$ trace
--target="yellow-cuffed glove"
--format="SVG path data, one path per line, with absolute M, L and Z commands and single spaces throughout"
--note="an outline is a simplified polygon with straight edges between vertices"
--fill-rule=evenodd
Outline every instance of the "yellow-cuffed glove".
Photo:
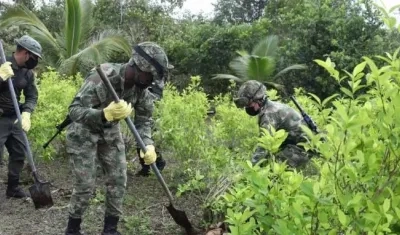
M 157 157 L 157 154 L 156 154 L 154 145 L 147 145 L 146 148 L 147 150 L 145 154 L 144 154 L 142 150 L 140 150 L 140 157 L 143 158 L 146 165 L 149 165 L 155 162 Z
M 0 66 L 0 79 L 3 81 L 5 81 L 11 77 L 14 76 L 14 73 L 11 66 L 11 62 L 7 62 L 1 65 Z
M 127 102 L 121 99 L 118 103 L 112 102 L 105 108 L 103 109 L 104 115 L 107 121 L 115 121 L 123 119 L 130 115 L 133 112 L 130 102 L 128 106 Z
M 26 132 L 28 132 L 30 129 L 31 125 L 31 121 L 30 119 L 31 113 L 27 112 L 22 112 L 21 116 L 22 124 L 21 122 L 22 129 Z M 18 122 L 18 118 L 15 122 L 16 123 Z

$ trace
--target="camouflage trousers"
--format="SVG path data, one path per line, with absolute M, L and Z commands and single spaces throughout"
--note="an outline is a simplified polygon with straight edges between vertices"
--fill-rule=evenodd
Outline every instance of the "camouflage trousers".
M 69 213 L 72 218 L 81 218 L 87 207 L 95 186 L 97 164 L 96 163 L 96 158 L 102 167 L 105 176 L 106 192 L 106 196 L 105 205 L 106 207 L 105 216 L 120 216 L 122 213 L 122 204 L 126 186 L 127 176 L 127 166 L 125 152 L 125 147 L 120 130 L 119 124 L 111 127 L 103 129 L 103 133 L 97 133 L 92 131 L 84 125 L 77 123 L 73 123 L 68 127 L 66 136 L 67 152 L 69 154 L 71 167 L 74 174 L 75 179 L 73 192 L 70 200 Z
M 307 153 L 301 148 L 299 146 L 288 144 L 280 151 L 276 154 L 276 158 L 281 161 L 286 161 L 289 166 L 296 168 L 301 167 L 305 165 L 309 162 L 309 157 Z
M 289 144 L 284 147 L 278 152 L 275 155 L 276 160 L 283 162 L 286 161 L 286 163 L 290 166 L 294 168 L 297 168 L 305 166 L 309 161 L 309 157 L 308 155 L 303 149 L 296 145 Z M 269 154 L 264 150 L 260 148 L 258 148 L 252 158 L 252 163 L 255 164 L 261 160 L 267 158 Z

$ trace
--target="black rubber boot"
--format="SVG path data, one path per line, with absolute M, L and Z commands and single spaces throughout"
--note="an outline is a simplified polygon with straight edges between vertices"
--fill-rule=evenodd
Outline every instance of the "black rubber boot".
M 104 222 L 104 228 L 102 234 L 103 235 L 120 235 L 122 234 L 117 231 L 118 220 L 119 222 L 119 217 L 111 216 L 106 216 Z
M 19 186 L 18 188 L 19 183 L 19 179 L 18 178 L 10 177 L 10 174 L 8 177 L 8 184 L 7 188 L 6 193 L 7 198 L 13 197 L 14 198 L 25 198 L 30 196 L 24 192 Z
M 65 233 L 65 235 L 85 235 L 80 231 L 81 229 L 80 225 L 81 223 L 81 218 L 75 218 L 69 217 L 68 224 Z

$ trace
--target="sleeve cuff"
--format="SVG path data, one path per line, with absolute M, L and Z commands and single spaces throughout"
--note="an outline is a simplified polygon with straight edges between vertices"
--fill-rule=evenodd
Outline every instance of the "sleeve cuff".
M 91 118 L 90 119 L 95 123 L 100 125 L 104 124 L 103 119 L 103 110 L 94 109 L 90 109 L 89 114 Z

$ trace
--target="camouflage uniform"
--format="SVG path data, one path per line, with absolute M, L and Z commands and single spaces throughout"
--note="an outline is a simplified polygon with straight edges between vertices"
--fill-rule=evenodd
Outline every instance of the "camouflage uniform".
M 67 130 L 66 138 L 67 150 L 75 177 L 75 184 L 69 207 L 69 221 L 65 234 L 72 235 L 80 235 L 80 228 L 81 218 L 88 205 L 90 197 L 95 185 L 96 171 L 96 157 L 102 166 L 106 179 L 106 207 L 103 235 L 113 235 L 120 234 L 116 229 L 119 218 L 122 213 L 122 203 L 125 192 L 127 177 L 127 167 L 124 144 L 118 121 L 104 122 L 102 111 L 114 100 L 110 92 L 109 92 L 96 71 L 92 70 L 86 78 L 84 83 L 78 92 L 69 108 L 69 115 L 72 121 Z M 154 107 L 155 98 L 148 89 L 136 83 L 132 88 L 125 90 L 125 73 L 128 66 L 136 67 L 143 72 L 152 73 L 154 82 L 162 82 L 168 68 L 168 59 L 164 51 L 156 44 L 149 42 L 145 42 L 134 47 L 131 60 L 125 64 L 105 63 L 100 65 L 105 74 L 108 78 L 119 98 L 131 104 L 134 109 L 134 124 L 145 145 L 153 145 L 151 129 L 153 124 L 152 115 Z
M 234 100 L 238 107 L 245 107 L 251 101 L 261 101 L 261 108 L 258 114 L 258 123 L 260 128 L 266 128 L 271 134 L 270 126 L 274 127 L 277 131 L 282 129 L 288 132 L 288 136 L 281 146 L 279 151 L 275 155 L 276 159 L 283 161 L 287 161 L 287 164 L 293 167 L 298 167 L 303 166 L 308 162 L 309 158 L 307 154 L 302 147 L 297 145 L 299 143 L 305 141 L 305 134 L 301 129 L 301 125 L 306 125 L 301 115 L 288 105 L 277 102 L 271 101 L 266 98 L 266 89 L 264 85 L 256 81 L 250 80 L 242 85 L 238 92 L 238 98 Z M 254 165 L 261 160 L 270 157 L 270 153 L 262 147 L 258 146 L 251 160 Z
M 114 100 L 102 82 L 100 77 L 96 71 L 92 71 L 86 79 L 84 84 L 76 96 L 69 109 L 69 115 L 74 122 L 67 128 L 67 151 L 70 155 L 70 159 L 76 178 L 75 188 L 71 200 L 71 205 L 69 211 L 72 218 L 80 218 L 88 205 L 89 198 L 94 187 L 96 166 L 95 161 L 96 155 L 102 165 L 107 176 L 106 184 L 107 186 L 106 215 L 119 216 L 122 211 L 122 201 L 126 185 L 126 167 L 125 148 L 120 129 L 119 122 L 103 123 L 101 119 L 101 110 Z M 119 97 L 132 104 L 135 110 L 134 123 L 145 145 L 154 144 L 151 135 L 151 130 L 153 106 L 153 97 L 147 89 L 141 89 L 133 86 L 133 89 L 125 91 L 123 87 L 124 83 L 124 77 L 126 65 L 106 63 L 101 65 L 101 67 L 109 79 Z

